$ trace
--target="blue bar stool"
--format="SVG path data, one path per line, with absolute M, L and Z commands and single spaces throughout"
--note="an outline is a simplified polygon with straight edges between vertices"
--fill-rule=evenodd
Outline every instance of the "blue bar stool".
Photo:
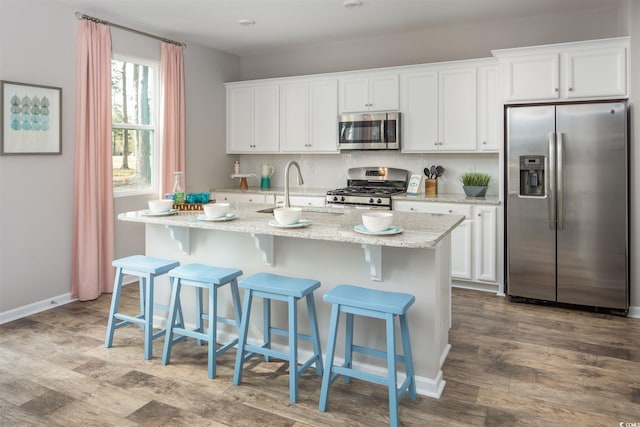
M 349 285 L 340 285 L 324 295 L 324 301 L 332 303 L 325 371 L 322 380 L 319 409 L 324 412 L 327 408 L 330 385 L 342 374 L 345 378 L 345 382 L 350 382 L 351 377 L 387 386 L 389 397 L 390 426 L 398 426 L 398 402 L 406 390 L 411 401 L 417 399 L 407 315 L 408 308 L 415 302 L 415 296 L 408 294 L 375 290 Z M 387 352 L 353 344 L 353 314 L 386 320 Z M 368 355 L 387 359 L 387 377 L 376 375 L 352 369 L 353 351 Z M 343 311 L 346 315 L 346 328 L 345 361 L 342 365 L 334 365 L 334 360 L 339 317 Z M 395 317 L 399 317 L 403 349 L 403 355 L 396 354 L 395 343 Z M 398 388 L 396 362 L 405 363 L 406 378 L 402 385 Z
M 234 326 L 239 330 L 239 322 L 241 318 L 240 301 L 237 278 L 243 274 L 241 270 L 217 267 L 200 264 L 189 264 L 174 269 L 168 273 L 172 280 L 172 292 L 162 362 L 166 366 L 170 360 L 171 351 L 174 343 L 173 334 L 185 337 L 195 338 L 197 345 L 201 345 L 202 340 L 208 341 L 208 378 L 216 378 L 216 363 L 217 357 L 237 344 L 237 338 L 217 349 L 217 324 L 221 323 Z M 188 285 L 196 288 L 196 328 L 192 330 L 187 329 L 175 320 L 179 314 L 181 285 Z M 218 288 L 229 284 L 233 303 L 234 319 L 230 319 L 217 314 L 217 300 Z M 203 313 L 203 289 L 208 289 L 208 313 Z M 208 320 L 208 332 L 204 333 L 203 320 Z
M 133 323 L 141 325 L 144 335 L 144 359 L 152 359 L 152 341 L 165 334 L 166 328 L 153 334 L 153 310 L 156 308 L 168 311 L 169 306 L 154 303 L 154 281 L 155 277 L 166 273 L 181 264 L 177 261 L 156 258 L 140 255 L 127 256 L 113 261 L 112 265 L 117 268 L 116 273 L 105 342 L 105 347 L 109 348 L 112 346 L 115 329 Z M 123 279 L 125 275 L 139 276 L 140 300 L 140 314 L 136 316 L 127 315 L 119 312 L 119 305 Z M 181 309 L 178 322 L 182 322 Z
M 246 290 L 244 298 L 242 317 L 233 382 L 234 385 L 239 385 L 242 378 L 243 363 L 258 354 L 263 355 L 266 362 L 271 357 L 279 358 L 289 362 L 289 387 L 290 401 L 294 403 L 298 401 L 298 380 L 300 375 L 314 363 L 318 375 L 322 375 L 323 369 L 315 305 L 313 291 L 320 287 L 320 282 L 315 280 L 289 277 L 266 273 L 257 273 L 240 281 L 240 287 Z M 263 331 L 264 341 L 261 346 L 247 344 L 248 328 L 253 297 L 263 297 Z M 288 302 L 288 331 L 271 326 L 271 299 Z M 297 326 L 297 302 L 302 298 L 306 299 L 309 321 L 310 335 L 299 333 Z M 313 355 L 298 369 L 298 339 L 309 341 L 313 344 Z M 271 333 L 288 337 L 289 345 L 288 353 L 271 350 Z

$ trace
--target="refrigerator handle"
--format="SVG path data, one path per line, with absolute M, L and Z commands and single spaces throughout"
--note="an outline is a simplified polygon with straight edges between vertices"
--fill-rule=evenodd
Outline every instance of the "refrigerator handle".
M 557 227 L 558 231 L 563 231 L 563 133 L 557 133 L 556 158 L 556 170 L 557 178 L 556 176 L 557 185 L 556 192 L 557 214 Z
M 545 166 L 547 171 L 547 177 L 546 182 L 548 198 L 548 209 L 549 227 L 551 230 L 555 229 L 555 212 L 556 210 L 555 205 L 556 197 L 554 189 L 556 166 L 556 154 L 555 133 L 551 131 L 548 136 L 548 164 Z

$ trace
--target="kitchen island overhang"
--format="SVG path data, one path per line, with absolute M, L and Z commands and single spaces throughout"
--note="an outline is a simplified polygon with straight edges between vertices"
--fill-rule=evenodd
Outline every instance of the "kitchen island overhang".
M 355 232 L 354 226 L 361 224 L 362 210 L 352 209 L 304 208 L 303 218 L 313 222 L 310 226 L 298 228 L 276 228 L 267 223 L 274 218 L 271 214 L 258 212 L 262 206 L 253 204 L 231 206 L 237 219 L 229 221 L 200 221 L 194 212 L 168 216 L 145 216 L 139 211 L 120 214 L 119 220 L 145 223 L 146 255 L 176 259 L 183 264 L 195 262 L 242 269 L 245 276 L 262 271 L 319 280 L 323 285 L 316 293 L 321 342 L 326 345 L 330 306 L 321 301 L 324 293 L 342 283 L 414 294 L 417 300 L 409 312 L 409 318 L 418 393 L 439 398 L 445 384 L 441 369 L 449 350 L 448 333 L 451 323 L 450 258 L 450 232 L 464 220 L 464 216 L 394 212 L 394 224 L 403 228 L 402 233 L 391 235 L 368 235 Z M 384 328 L 372 320 L 355 324 L 356 343 L 383 349 L 385 344 Z M 379 373 L 386 369 L 381 360 L 363 356 L 354 364 L 373 373 Z M 169 303 L 168 279 L 157 281 L 156 302 Z M 231 314 L 231 301 L 225 293 L 219 295 L 219 311 L 221 315 Z M 183 295 L 186 323 L 193 322 L 192 295 Z M 273 310 L 274 324 L 286 324 L 286 310 L 275 305 Z M 260 324 L 251 325 L 250 336 L 257 341 L 261 330 Z M 236 332 L 230 328 L 219 330 L 220 341 Z M 306 311 L 300 310 L 300 326 L 306 325 Z M 253 318 L 260 319 L 261 305 L 257 304 Z M 339 338 L 337 356 L 342 354 L 343 338 Z M 306 343 L 301 343 L 301 354 L 307 351 Z M 275 341 L 274 347 L 286 343 Z

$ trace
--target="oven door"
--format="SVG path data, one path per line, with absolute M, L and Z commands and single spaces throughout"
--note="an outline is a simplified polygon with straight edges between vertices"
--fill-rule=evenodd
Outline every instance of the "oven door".
M 340 150 L 374 150 L 387 149 L 387 144 L 385 138 L 385 126 L 387 119 L 387 113 L 358 113 L 356 114 L 341 114 L 339 118 L 339 135 L 338 140 Z

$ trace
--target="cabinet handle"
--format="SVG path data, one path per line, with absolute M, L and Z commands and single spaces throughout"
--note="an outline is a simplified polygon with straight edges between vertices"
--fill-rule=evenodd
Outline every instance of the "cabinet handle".
M 557 92 L 555 93 L 559 92 L 559 88 L 555 87 L 557 88 L 554 88 L 554 92 Z
M 487 141 L 483 141 L 482 143 L 483 145 L 487 145 Z
M 567 90 L 569 90 L 569 92 L 573 92 L 573 88 L 571 87 Z
M 477 216 L 481 217 L 482 215 L 482 213 L 478 213 Z
M 253 201 L 250 197 L 249 202 L 253 202 Z

